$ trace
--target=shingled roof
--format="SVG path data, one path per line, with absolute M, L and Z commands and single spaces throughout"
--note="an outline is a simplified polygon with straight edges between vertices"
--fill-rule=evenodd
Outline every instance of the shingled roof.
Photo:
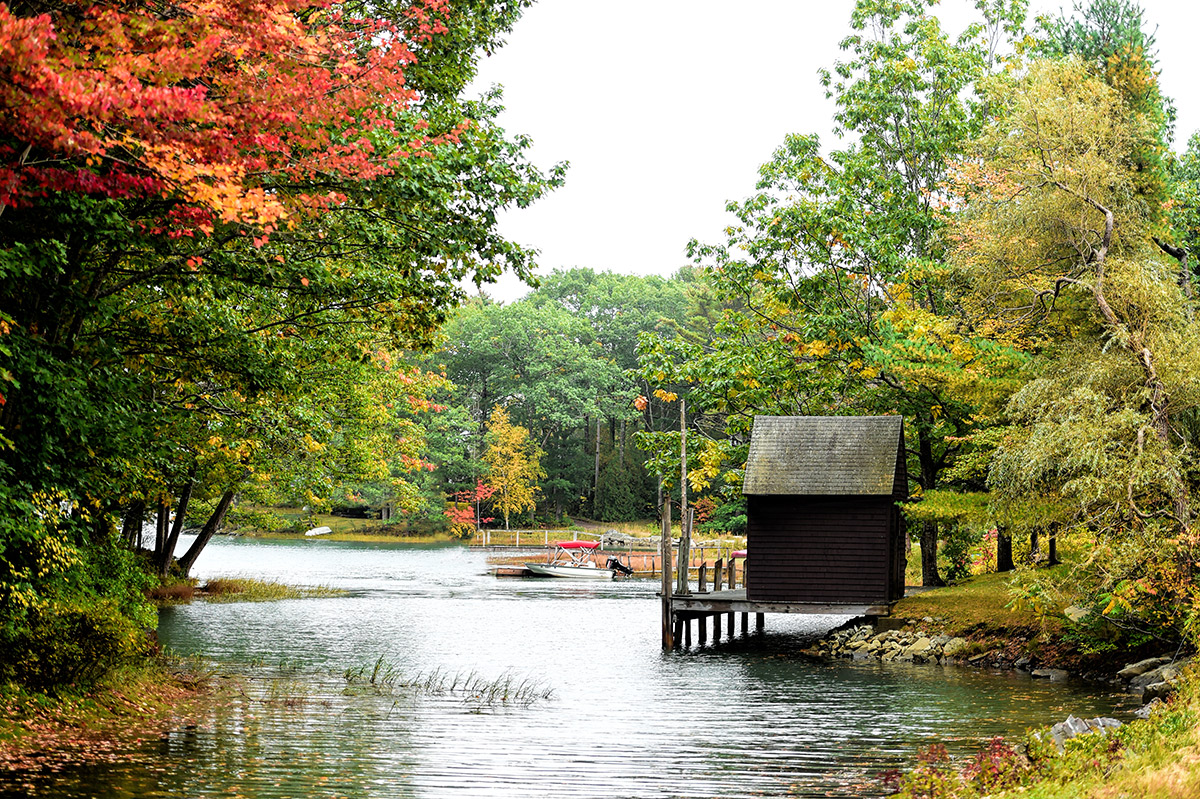
M 903 426 L 902 416 L 876 417 L 756 416 L 754 423 L 742 493 L 749 495 L 887 495 L 892 493 Z

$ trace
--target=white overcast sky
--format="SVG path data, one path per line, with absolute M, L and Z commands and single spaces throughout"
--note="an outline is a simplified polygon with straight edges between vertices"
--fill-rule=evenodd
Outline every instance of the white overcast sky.
M 731 220 L 724 205 L 752 194 L 758 168 L 790 132 L 819 133 L 829 147 L 833 104 L 825 98 L 817 73 L 843 55 L 836 45 L 848 32 L 853 0 L 539 0 L 523 15 L 503 48 L 481 62 L 476 88 L 502 84 L 505 109 L 500 122 L 511 134 L 522 133 L 533 138 L 532 161 L 545 168 L 559 161 L 570 161 L 565 186 L 528 208 L 504 213 L 500 227 L 508 237 L 539 250 L 539 273 L 578 266 L 623 273 L 669 275 L 686 262 L 685 246 L 690 238 L 716 243 Z M 1200 45 L 1200 3 L 1195 0 L 1141 0 L 1151 31 L 1156 27 L 1163 90 L 1178 106 L 1176 150 L 1200 127 Z M 955 35 L 965 24 L 972 4 L 966 0 L 943 0 L 938 15 Z M 528 288 L 508 276 L 485 291 L 505 303 L 523 295 Z M 1031 14 L 1057 12 L 1072 1 L 1033 0 Z

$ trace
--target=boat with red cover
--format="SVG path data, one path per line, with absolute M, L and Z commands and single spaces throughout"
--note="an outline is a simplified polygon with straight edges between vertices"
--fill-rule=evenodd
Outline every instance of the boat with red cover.
M 612 580 L 617 571 L 630 573 L 622 564 L 614 564 L 615 558 L 610 558 L 606 567 L 599 567 L 592 559 L 593 552 L 600 547 L 599 542 L 573 540 L 555 542 L 555 548 L 545 564 L 528 562 L 524 564 L 527 570 L 537 576 L 564 578 Z

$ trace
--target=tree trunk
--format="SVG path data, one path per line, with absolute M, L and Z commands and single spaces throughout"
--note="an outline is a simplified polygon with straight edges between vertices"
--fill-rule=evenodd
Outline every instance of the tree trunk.
M 937 558 L 938 534 L 937 523 L 932 521 L 924 521 L 922 528 L 921 537 L 922 585 L 927 587 L 934 586 L 942 586 L 946 584 L 938 575 Z
M 1039 531 L 1038 526 L 1031 527 L 1030 536 L 1030 552 L 1029 561 L 1031 565 L 1037 563 L 1040 548 Z
M 136 552 L 141 542 L 141 535 L 146 506 L 144 501 L 139 500 L 132 503 L 125 514 L 122 531 L 122 539 L 131 550 Z
M 1059 525 L 1056 523 L 1052 523 L 1049 528 L 1048 535 L 1048 566 L 1058 565 L 1060 562 L 1057 555 L 1057 532 Z
M 601 422 L 599 414 L 596 419 L 595 453 L 594 460 L 593 506 L 592 510 L 594 518 L 599 518 L 599 487 L 600 465 Z
M 927 521 L 923 523 L 920 537 L 923 586 L 944 586 L 946 582 L 939 576 L 937 563 L 938 545 L 938 531 L 937 522 Z M 925 489 L 932 489 L 936 486 L 938 467 L 934 454 L 929 430 L 919 423 L 917 427 L 918 449 L 918 457 L 920 468 L 919 484 Z
M 156 518 L 156 534 L 154 556 L 156 560 L 161 557 L 161 553 L 165 547 L 169 523 L 169 506 L 166 501 L 160 500 L 158 504 Z
M 998 526 L 997 531 L 996 556 L 997 564 L 996 569 L 998 573 L 1007 572 L 1012 571 L 1015 567 L 1012 555 L 1012 542 L 1011 535 L 1004 529 Z
M 182 576 L 186 578 L 196 559 L 223 522 L 225 516 L 234 499 L 235 490 L 231 488 L 223 494 L 212 514 L 185 555 L 178 562 Z
M 157 567 L 159 575 L 164 578 L 168 576 L 171 562 L 182 530 L 185 516 L 195 484 L 196 470 L 194 466 L 190 471 L 188 481 L 182 489 L 174 520 L 162 551 L 157 554 Z
M 620 433 L 619 462 L 618 460 L 619 467 L 623 469 L 625 465 L 625 450 L 626 428 L 626 420 L 622 418 L 620 425 Z

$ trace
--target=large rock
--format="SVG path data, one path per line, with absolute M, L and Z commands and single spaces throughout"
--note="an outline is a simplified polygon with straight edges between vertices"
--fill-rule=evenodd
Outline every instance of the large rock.
M 1172 682 L 1177 678 L 1189 661 L 1182 659 L 1181 660 L 1164 664 L 1139 674 L 1130 681 L 1130 691 L 1137 692 L 1148 685 L 1160 682 Z
M 1067 719 L 1052 726 L 1050 734 L 1060 751 L 1064 748 L 1064 741 L 1092 731 L 1107 734 L 1107 729 L 1121 727 L 1121 722 L 1117 719 L 1105 717 L 1098 717 L 1090 719 L 1082 719 L 1069 714 Z
M 914 655 L 926 653 L 932 648 L 932 641 L 927 637 L 920 637 L 905 649 L 905 654 Z
M 1117 672 L 1116 676 L 1123 680 L 1130 680 L 1152 670 L 1156 669 L 1171 662 L 1171 659 L 1166 657 L 1160 657 L 1156 658 L 1149 658 L 1126 666 Z
M 1069 678 L 1069 672 L 1062 669 L 1044 668 L 1035 669 L 1030 672 L 1031 676 L 1037 678 L 1046 678 L 1053 682 L 1057 682 L 1064 681 Z
M 1174 684 L 1164 681 L 1150 684 L 1144 687 L 1141 697 L 1143 703 L 1150 703 L 1156 700 L 1164 700 L 1174 692 Z
M 1134 717 L 1141 719 L 1148 719 L 1156 707 L 1160 707 L 1163 703 L 1161 699 L 1156 698 L 1151 700 L 1134 712 Z
M 955 637 L 950 639 L 943 645 L 943 654 L 948 657 L 957 657 L 963 652 L 967 650 L 970 646 L 970 642 L 963 638 L 959 637 Z

